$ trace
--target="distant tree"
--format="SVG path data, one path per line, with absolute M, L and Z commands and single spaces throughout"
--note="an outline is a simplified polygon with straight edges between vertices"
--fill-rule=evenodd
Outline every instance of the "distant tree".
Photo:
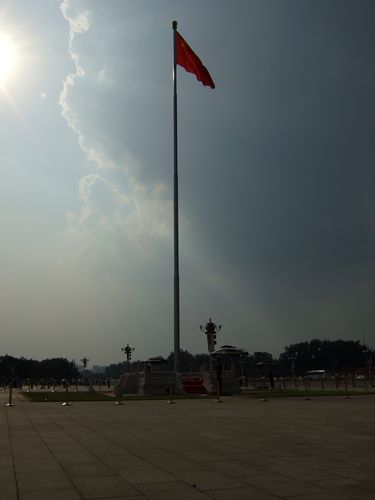
M 294 361 L 296 374 L 301 375 L 309 370 L 316 369 L 324 369 L 333 372 L 340 370 L 352 369 L 364 366 L 366 359 L 366 347 L 361 344 L 360 341 L 328 340 L 313 339 L 313 340 L 290 345 L 286 347 L 284 351 L 279 358 L 279 366 L 290 366 Z
M 208 364 L 209 360 L 209 355 L 204 353 L 200 354 L 192 355 L 189 351 L 185 350 L 180 350 L 180 372 L 198 371 L 203 364 Z M 167 359 L 166 370 L 173 370 L 174 366 L 174 354 L 175 353 L 171 352 Z
M 273 357 L 271 353 L 267 352 L 254 352 L 254 358 L 255 364 L 260 363 L 273 363 Z
M 64 378 L 74 378 L 79 374 L 73 362 L 69 361 L 64 358 L 55 358 L 39 361 L 22 357 L 18 358 L 7 355 L 0 357 L 0 378 L 7 378 L 14 377 L 21 379 Z
M 124 372 L 126 367 L 127 366 L 125 361 L 117 363 L 110 364 L 110 365 L 105 367 L 104 371 L 101 375 L 102 377 L 107 378 L 113 378 L 117 379 L 121 377 L 121 376 Z

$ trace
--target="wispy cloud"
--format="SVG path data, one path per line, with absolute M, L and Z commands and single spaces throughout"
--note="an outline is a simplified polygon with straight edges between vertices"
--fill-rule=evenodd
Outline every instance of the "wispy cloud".
M 65 235 L 69 240 L 75 239 L 79 249 L 77 255 L 84 253 L 88 250 L 93 231 L 105 229 L 109 232 L 117 231 L 124 238 L 135 245 L 148 246 L 146 240 L 150 238 L 164 239 L 169 236 L 171 224 L 171 205 L 166 187 L 163 183 L 158 182 L 148 186 L 137 179 L 137 162 L 131 159 L 129 154 L 115 155 L 108 150 L 97 137 L 93 138 L 86 130 L 86 118 L 72 103 L 71 94 L 80 92 L 78 83 L 80 79 L 88 78 L 82 59 L 76 46 L 77 38 L 89 34 L 93 15 L 86 9 L 69 0 L 63 0 L 60 6 L 63 15 L 69 25 L 69 37 L 68 52 L 74 64 L 74 70 L 68 74 L 63 82 L 59 98 L 62 115 L 77 137 L 79 145 L 94 172 L 84 176 L 79 182 L 79 197 L 82 203 L 79 213 L 69 212 L 66 217 L 67 225 Z M 107 80 L 108 72 L 107 66 L 103 65 L 92 84 L 93 100 L 95 91 Z

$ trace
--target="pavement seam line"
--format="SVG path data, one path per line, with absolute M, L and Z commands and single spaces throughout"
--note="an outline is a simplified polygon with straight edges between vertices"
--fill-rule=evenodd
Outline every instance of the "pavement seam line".
M 13 451 L 13 445 L 11 435 L 11 429 L 8 412 L 8 408 L 10 408 L 11 407 L 7 407 L 6 412 L 5 410 L 7 425 L 8 431 L 8 435 L 11 453 L 12 458 L 13 470 L 15 484 L 16 488 L 16 492 L 17 500 L 19 500 L 19 492 L 17 478 L 16 473 L 14 456 Z

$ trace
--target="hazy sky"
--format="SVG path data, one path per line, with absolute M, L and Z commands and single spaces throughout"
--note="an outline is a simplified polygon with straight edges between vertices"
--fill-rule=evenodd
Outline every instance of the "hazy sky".
M 13 64 L 6 75 L 0 59 L 0 149 L 1 158 L 0 213 L 1 353 L 36 358 L 63 356 L 78 360 L 86 355 L 94 365 L 122 361 L 121 347 L 129 343 L 136 348 L 135 358 L 169 354 L 173 347 L 173 254 L 172 221 L 173 148 L 172 120 L 172 20 L 177 19 L 179 31 L 209 69 L 217 89 L 204 87 L 180 67 L 178 73 L 180 218 L 181 347 L 194 353 L 206 351 L 205 337 L 198 328 L 210 318 L 223 325 L 218 344 L 232 344 L 252 352 L 262 350 L 278 354 L 287 344 L 314 338 L 363 339 L 375 348 L 375 258 L 375 131 L 374 1 L 342 0 L 3 0 L 0 4 L 0 58 L 4 36 L 13 43 Z

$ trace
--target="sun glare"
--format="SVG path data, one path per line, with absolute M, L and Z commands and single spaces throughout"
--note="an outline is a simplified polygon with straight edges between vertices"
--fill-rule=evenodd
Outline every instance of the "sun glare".
M 16 49 L 10 38 L 6 35 L 0 33 L 0 84 L 10 78 L 14 69 L 16 61 Z

